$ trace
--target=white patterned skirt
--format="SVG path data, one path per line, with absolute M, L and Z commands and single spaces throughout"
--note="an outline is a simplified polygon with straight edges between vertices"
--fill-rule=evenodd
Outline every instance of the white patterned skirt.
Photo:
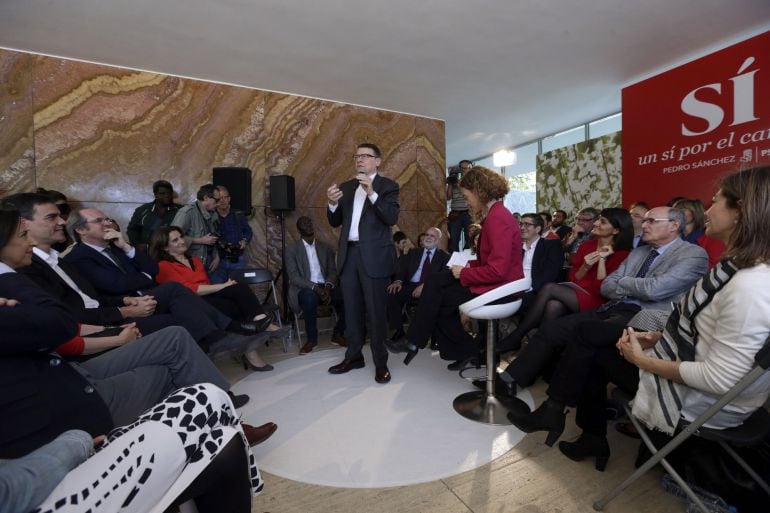
M 160 403 L 145 412 L 132 424 L 114 429 L 107 435 L 107 440 L 94 455 L 70 472 L 34 513 L 61 512 L 83 513 L 101 511 L 163 513 L 220 452 L 234 436 L 241 436 L 248 457 L 252 496 L 257 495 L 263 489 L 263 482 L 230 400 L 225 391 L 211 384 L 199 384 L 177 390 Z

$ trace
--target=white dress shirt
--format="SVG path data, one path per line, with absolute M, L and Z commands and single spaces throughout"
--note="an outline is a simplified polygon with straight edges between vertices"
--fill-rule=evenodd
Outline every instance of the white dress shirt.
M 302 239 L 309 263 L 310 273 L 310 281 L 317 284 L 321 284 L 325 283 L 325 278 L 322 272 L 315 245 L 315 240 L 313 244 L 309 244 L 303 239 Z
M 37 247 L 33 247 L 33 252 L 49 266 L 68 286 L 79 294 L 83 301 L 85 308 L 99 308 L 99 303 L 97 300 L 92 298 L 83 292 L 71 278 L 58 264 L 59 254 L 56 250 L 52 249 L 47 253 Z

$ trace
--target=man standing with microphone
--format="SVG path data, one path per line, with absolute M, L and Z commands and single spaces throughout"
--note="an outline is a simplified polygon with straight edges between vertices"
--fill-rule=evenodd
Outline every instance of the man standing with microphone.
M 353 158 L 356 170 L 356 177 L 339 185 L 333 184 L 327 189 L 328 207 L 327 216 L 331 227 L 341 227 L 337 261 L 343 298 L 347 328 L 346 332 L 348 347 L 343 361 L 328 370 L 333 374 L 340 374 L 366 366 L 361 350 L 365 334 L 369 336 L 375 368 L 375 382 L 386 383 L 392 378 L 387 367 L 388 352 L 384 344 L 387 334 L 386 310 L 387 306 L 387 286 L 395 264 L 395 253 L 390 228 L 397 222 L 400 210 L 399 203 L 399 187 L 397 183 L 378 174 L 378 168 L 381 163 L 381 152 L 375 144 L 363 143 L 358 146 Z

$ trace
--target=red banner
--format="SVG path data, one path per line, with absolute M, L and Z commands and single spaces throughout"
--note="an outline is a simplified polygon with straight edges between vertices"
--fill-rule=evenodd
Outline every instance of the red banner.
M 623 202 L 626 206 L 635 201 L 644 200 L 652 206 L 666 204 L 671 197 L 682 196 L 701 199 L 708 207 L 719 177 L 729 172 L 761 164 L 770 165 L 770 31 L 623 89 L 622 93 L 623 165 Z

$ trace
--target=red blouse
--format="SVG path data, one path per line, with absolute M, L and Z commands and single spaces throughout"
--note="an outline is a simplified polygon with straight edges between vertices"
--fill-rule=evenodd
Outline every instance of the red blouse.
M 174 262 L 163 260 L 159 262 L 159 271 L 155 278 L 158 283 L 177 282 L 187 287 L 196 293 L 200 285 L 207 285 L 211 283 L 201 260 L 193 255 L 192 259 L 194 269 L 190 269 L 185 265 L 179 262 Z
M 596 239 L 589 239 L 581 244 L 572 259 L 572 268 L 570 269 L 568 277 L 570 281 L 585 290 L 575 289 L 578 300 L 580 311 L 597 308 L 608 300 L 602 296 L 600 290 L 603 279 L 597 279 L 597 271 L 598 265 L 592 266 L 581 279 L 576 279 L 575 276 L 578 270 L 584 262 L 584 257 L 588 254 L 597 250 L 598 242 Z M 626 250 L 617 250 L 605 260 L 606 276 L 615 271 L 627 257 L 630 252 Z

